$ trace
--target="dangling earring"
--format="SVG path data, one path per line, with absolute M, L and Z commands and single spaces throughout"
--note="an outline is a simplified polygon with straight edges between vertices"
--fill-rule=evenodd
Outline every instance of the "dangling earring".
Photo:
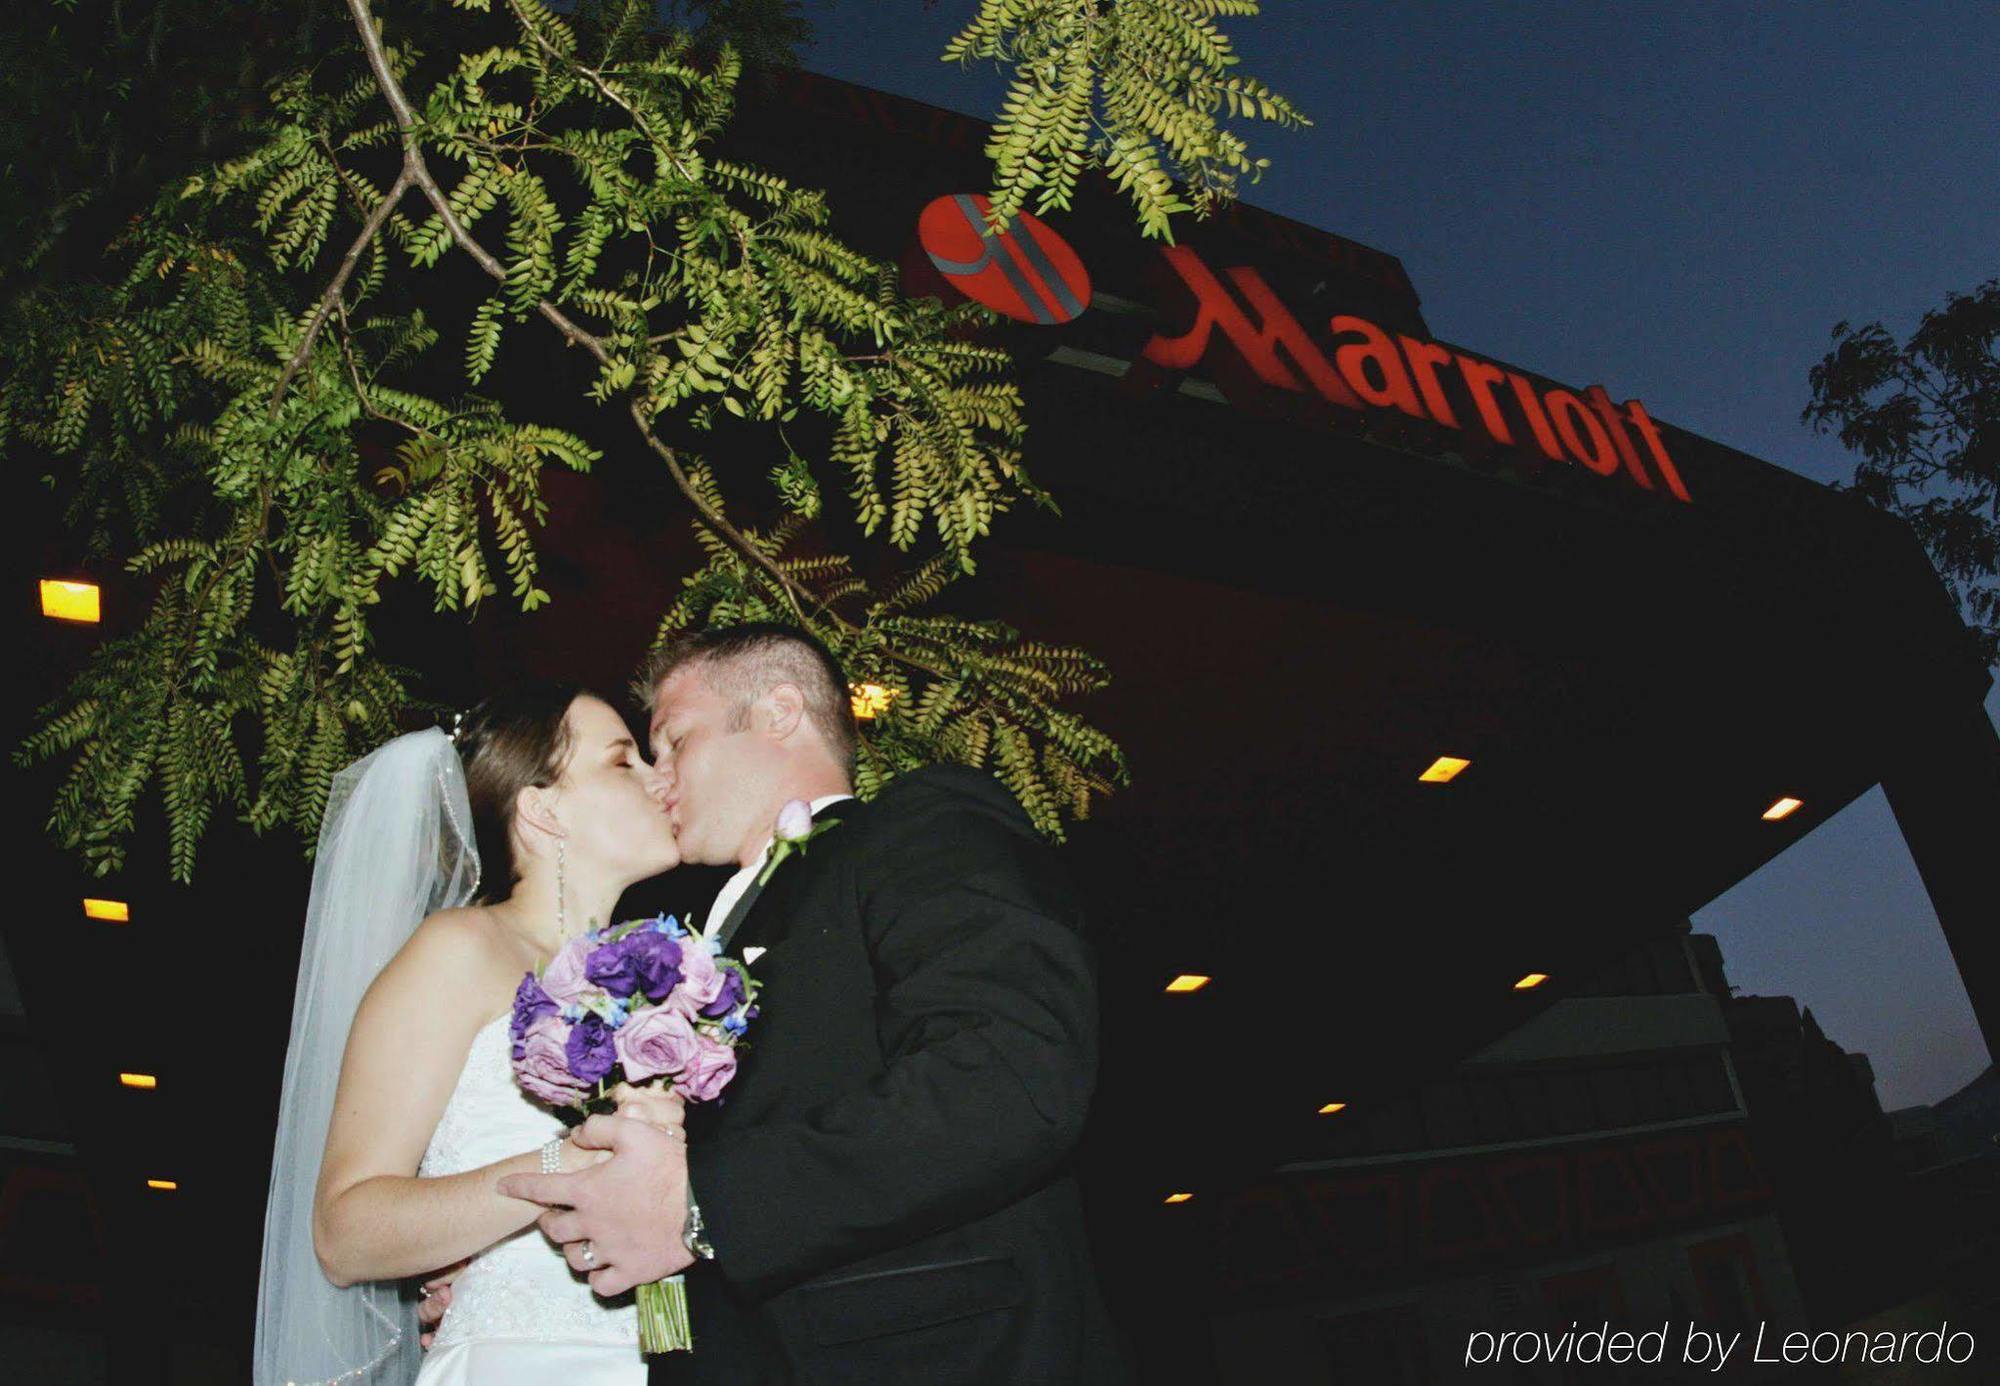
M 557 843 L 558 901 L 558 937 L 567 939 L 566 916 L 566 863 L 565 840 L 559 836 Z

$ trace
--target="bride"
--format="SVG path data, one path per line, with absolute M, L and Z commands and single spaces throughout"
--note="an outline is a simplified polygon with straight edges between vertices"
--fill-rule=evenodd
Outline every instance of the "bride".
M 512 1074 L 508 1023 L 513 995 L 524 973 L 549 960 L 566 938 L 606 922 L 625 888 L 679 864 L 664 800 L 666 787 L 609 703 L 571 685 L 536 685 L 491 698 L 469 713 L 454 737 L 437 728 L 400 737 L 340 772 L 334 782 L 320 836 L 303 944 L 266 1220 L 255 1351 L 256 1386 L 321 1383 L 505 1386 L 563 1380 L 570 1386 L 641 1386 L 646 1376 L 631 1299 L 599 1300 L 534 1226 L 541 1206 L 501 1196 L 494 1186 L 508 1173 L 580 1169 L 610 1157 L 575 1145 L 558 1118 L 520 1093 Z M 414 1303 L 397 1283 L 466 1259 L 430 1354 L 420 1354 Z M 679 1098 L 632 1093 L 620 1111 L 681 1132 Z

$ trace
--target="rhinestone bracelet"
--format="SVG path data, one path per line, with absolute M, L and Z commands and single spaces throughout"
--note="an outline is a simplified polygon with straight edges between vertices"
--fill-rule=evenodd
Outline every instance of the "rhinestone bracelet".
M 564 1137 L 557 1137 L 546 1142 L 540 1149 L 540 1170 L 545 1175 L 561 1173 L 561 1148 Z

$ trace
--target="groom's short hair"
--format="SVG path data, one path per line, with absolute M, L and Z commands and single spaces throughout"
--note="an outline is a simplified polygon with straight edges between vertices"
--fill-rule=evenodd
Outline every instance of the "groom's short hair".
M 803 690 L 806 713 L 832 755 L 852 779 L 858 736 L 847 679 L 835 655 L 807 630 L 778 623 L 756 622 L 678 635 L 651 651 L 633 690 L 647 712 L 652 712 L 658 690 L 665 680 L 687 668 L 697 668 L 712 689 L 733 703 L 731 730 L 747 726 L 750 705 L 771 687 L 788 681 Z

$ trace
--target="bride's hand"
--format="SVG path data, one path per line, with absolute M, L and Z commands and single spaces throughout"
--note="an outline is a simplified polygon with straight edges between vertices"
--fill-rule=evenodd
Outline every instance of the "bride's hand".
M 418 1308 L 420 1327 L 420 1346 L 427 1351 L 432 1346 L 436 1330 L 451 1302 L 453 1281 L 469 1263 L 469 1259 L 443 1270 L 423 1282 L 420 1288 L 420 1302 Z
M 611 1089 L 609 1093 L 619 1104 L 616 1110 L 618 1116 L 644 1121 L 678 1138 L 684 1138 L 685 1102 L 678 1092 L 648 1085 L 636 1087 L 627 1083 L 622 1083 Z
M 591 1168 L 612 1158 L 610 1151 L 585 1148 L 576 1144 L 573 1131 L 564 1137 L 559 1156 L 559 1166 L 563 1173 L 574 1173 Z

